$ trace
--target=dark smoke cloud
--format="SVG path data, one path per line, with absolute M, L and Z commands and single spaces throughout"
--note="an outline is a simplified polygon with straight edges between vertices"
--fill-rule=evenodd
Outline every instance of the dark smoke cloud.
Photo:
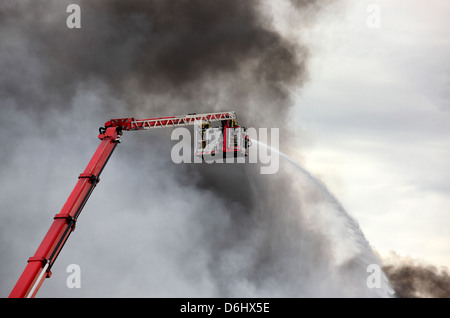
M 399 256 L 395 254 L 383 261 L 386 263 L 383 268 L 391 284 L 395 291 L 397 297 L 404 298 L 421 298 L 425 297 L 438 298 L 450 298 L 450 274 L 447 268 L 442 268 L 440 269 L 435 266 L 409 258 Z
M 28 54 L 13 55 L 15 47 L 3 49 L 9 60 L 3 59 L 3 68 L 11 75 L 1 87 L 0 97 L 14 96 L 19 108 L 37 108 L 39 112 L 46 107 L 65 108 L 80 85 L 105 85 L 109 95 L 123 102 L 129 113 L 171 115 L 175 110 L 179 113 L 231 109 L 239 110 L 248 125 L 280 125 L 291 103 L 289 91 L 292 87 L 300 87 L 307 78 L 307 60 L 310 53 L 305 44 L 290 42 L 272 28 L 270 20 L 263 13 L 263 2 L 254 0 L 245 1 L 231 0 L 124 1 L 116 0 L 76 1 L 82 7 L 82 30 L 72 30 L 65 27 L 65 10 L 69 1 L 55 1 L 47 0 L 38 2 L 22 1 L 15 5 L 4 5 L 1 10 L 3 28 L 20 32 Z M 319 1 L 292 1 L 294 7 L 312 17 L 319 7 Z M 19 82 L 23 71 L 30 73 L 30 78 L 39 82 Z M 28 64 L 32 63 L 32 69 L 22 70 L 23 58 L 29 59 Z
M 75 2 L 47 0 L 36 2 L 23 0 L 14 4 L 8 3 L 0 8 L 2 16 L 1 26 L 6 32 L 0 61 L 3 72 L 0 95 L 6 106 L 15 108 L 48 122 L 50 111 L 64 112 L 70 110 L 73 100 L 80 91 L 95 91 L 102 99 L 105 117 L 100 119 L 99 126 L 110 117 L 147 117 L 229 110 L 236 110 L 240 121 L 248 127 L 281 127 L 282 142 L 288 140 L 289 130 L 283 124 L 288 111 L 292 105 L 291 90 L 300 88 L 308 78 L 307 63 L 310 53 L 308 47 L 299 41 L 294 42 L 287 39 L 275 29 L 262 1 L 216 0 L 132 1 L 112 0 L 76 1 L 81 7 L 81 29 L 66 28 L 67 5 Z M 309 20 L 319 12 L 319 2 L 326 3 L 330 1 L 290 1 L 301 15 Z M 208 177 L 199 183 L 205 187 L 216 187 L 215 178 Z
M 141 1 L 96 0 L 92 1 L 22 1 L 1 3 L 0 98 L 2 104 L 0 122 L 0 141 L 5 152 L 1 172 L 4 180 L 14 179 L 14 183 L 2 184 L 4 210 L 27 212 L 7 217 L 2 224 L 2 255 L 12 260 L 4 270 L 9 278 L 18 275 L 15 259 L 24 260 L 30 242 L 35 242 L 38 228 L 44 230 L 48 222 L 40 222 L 44 208 L 55 209 L 52 203 L 60 203 L 73 181 L 65 169 L 69 166 L 77 167 L 91 155 L 92 128 L 112 117 L 170 115 L 219 110 L 236 110 L 242 124 L 255 127 L 282 127 L 292 103 L 291 91 L 299 89 L 308 78 L 307 65 L 311 52 L 301 39 L 290 40 L 275 29 L 264 1 L 213 0 Z M 322 189 L 316 187 L 295 167 L 282 167 L 279 174 L 268 176 L 259 175 L 259 165 L 176 165 L 168 158 L 172 144 L 160 136 L 171 132 L 152 131 L 151 135 L 136 134 L 121 145 L 102 176 L 102 183 L 86 208 L 96 212 L 83 214 L 84 224 L 77 225 L 76 243 L 69 243 L 77 262 L 83 261 L 87 284 L 103 277 L 98 283 L 82 289 L 83 295 L 116 295 L 161 296 L 360 296 L 386 295 L 386 288 L 380 292 L 366 288 L 366 264 L 377 262 L 356 224 Z M 331 1 L 287 1 L 300 16 L 309 22 L 317 17 L 321 7 Z M 82 10 L 82 28 L 71 30 L 66 27 L 66 8 L 69 3 L 79 3 Z M 66 286 L 51 285 L 61 280 L 55 267 L 50 289 L 42 289 L 43 295 L 68 294 Z M 27 203 L 21 200 L 21 193 L 32 193 Z M 150 281 L 150 288 L 135 286 Z M 12 232 L 20 228 L 20 241 Z M 39 169 L 30 164 L 30 153 Z M 35 187 L 43 182 L 53 188 Z M 31 218 L 37 222 L 19 222 Z M 11 279 L 1 286 L 13 284 Z

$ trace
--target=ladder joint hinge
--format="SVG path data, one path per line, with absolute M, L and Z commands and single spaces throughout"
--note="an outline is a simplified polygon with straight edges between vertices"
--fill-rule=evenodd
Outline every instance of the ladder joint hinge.
M 44 268 L 47 263 L 48 265 L 46 272 L 47 272 L 46 277 L 49 278 L 51 276 L 52 272 L 50 270 L 51 267 L 50 260 L 47 259 L 43 257 L 33 257 L 35 256 L 28 258 L 28 262 L 41 262 Z
M 95 184 L 99 182 L 100 180 L 101 179 L 97 176 L 92 174 L 87 174 L 81 173 L 83 174 L 80 174 L 78 178 L 80 179 L 85 178 L 89 179 L 89 181 L 93 184 Z
M 74 231 L 75 229 L 77 219 L 73 217 L 71 215 L 59 213 L 54 216 L 54 219 L 65 219 L 67 223 L 71 227 L 71 231 Z

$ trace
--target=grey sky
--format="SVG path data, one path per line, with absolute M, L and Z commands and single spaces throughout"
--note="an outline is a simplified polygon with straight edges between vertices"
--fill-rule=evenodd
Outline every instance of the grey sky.
M 450 266 L 449 233 L 450 220 L 449 207 L 450 176 L 448 160 L 450 153 L 450 121 L 449 104 L 450 44 L 448 35 L 450 6 L 446 1 L 360 1 L 356 4 L 347 0 L 345 14 L 328 19 L 313 32 L 312 41 L 319 39 L 312 65 L 312 79 L 298 100 L 296 113 L 309 139 L 300 155 L 307 167 L 320 176 L 359 221 L 374 248 L 386 256 L 392 251 L 441 266 Z M 365 11 L 370 3 L 378 4 L 381 10 L 381 24 L 379 29 L 369 29 L 365 23 L 370 14 Z

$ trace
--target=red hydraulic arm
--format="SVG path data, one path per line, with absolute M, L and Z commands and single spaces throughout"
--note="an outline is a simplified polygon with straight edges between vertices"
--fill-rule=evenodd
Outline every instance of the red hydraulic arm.
M 121 130 L 115 127 L 110 127 L 101 132 L 99 136 L 101 143 L 84 171 L 79 177 L 79 179 L 70 195 L 59 214 L 55 215 L 54 220 L 46 235 L 35 253 L 33 257 L 29 258 L 28 263 L 26 267 L 12 291 L 9 298 L 27 298 L 34 297 L 39 289 L 45 278 L 51 275 L 50 269 L 69 236 L 74 229 L 76 221 L 79 215 L 99 180 L 100 175 L 107 162 L 120 140 Z
M 120 119 L 112 119 L 105 123 L 105 127 L 100 128 L 99 138 L 101 142 L 92 158 L 84 171 L 79 177 L 78 181 L 60 212 L 54 216 L 54 220 L 46 235 L 33 256 L 28 259 L 28 263 L 23 272 L 9 296 L 11 298 L 30 298 L 35 296 L 46 277 L 51 277 L 51 268 L 69 236 L 74 229 L 77 219 L 98 182 L 102 171 L 120 140 L 123 131 L 144 130 L 149 128 L 183 126 L 196 124 L 200 121 L 223 121 L 237 118 L 234 112 L 218 112 L 220 113 L 194 114 L 182 116 L 176 116 L 145 119 L 124 118 Z

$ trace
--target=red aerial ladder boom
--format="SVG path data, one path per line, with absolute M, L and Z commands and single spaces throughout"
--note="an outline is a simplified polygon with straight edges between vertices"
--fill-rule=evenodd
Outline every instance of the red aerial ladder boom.
M 210 122 L 232 120 L 236 120 L 236 116 L 235 112 L 217 112 L 219 113 L 196 114 L 192 114 L 180 116 L 160 117 L 158 118 L 142 119 L 129 118 L 113 119 L 105 123 L 105 127 L 119 127 L 123 130 L 144 130 L 152 128 L 169 127 L 192 125 L 201 122 Z
M 74 229 L 77 219 L 98 182 L 100 175 L 117 145 L 120 141 L 120 137 L 123 131 L 143 130 L 153 128 L 192 125 L 199 123 L 222 122 L 224 128 L 240 128 L 236 122 L 236 116 L 234 112 L 218 112 L 220 113 L 192 114 L 181 116 L 176 116 L 145 119 L 123 118 L 110 120 L 101 128 L 98 137 L 101 141 L 97 149 L 83 173 L 78 177 L 78 181 L 60 212 L 54 216 L 54 220 L 47 233 L 33 256 L 28 259 L 28 263 L 18 281 L 10 294 L 9 298 L 27 298 L 34 297 L 42 284 L 45 278 L 51 276 L 51 268 L 69 236 Z M 225 142 L 223 152 L 232 151 L 237 152 L 243 150 L 236 148 L 225 148 Z M 247 135 L 244 140 L 248 140 Z

